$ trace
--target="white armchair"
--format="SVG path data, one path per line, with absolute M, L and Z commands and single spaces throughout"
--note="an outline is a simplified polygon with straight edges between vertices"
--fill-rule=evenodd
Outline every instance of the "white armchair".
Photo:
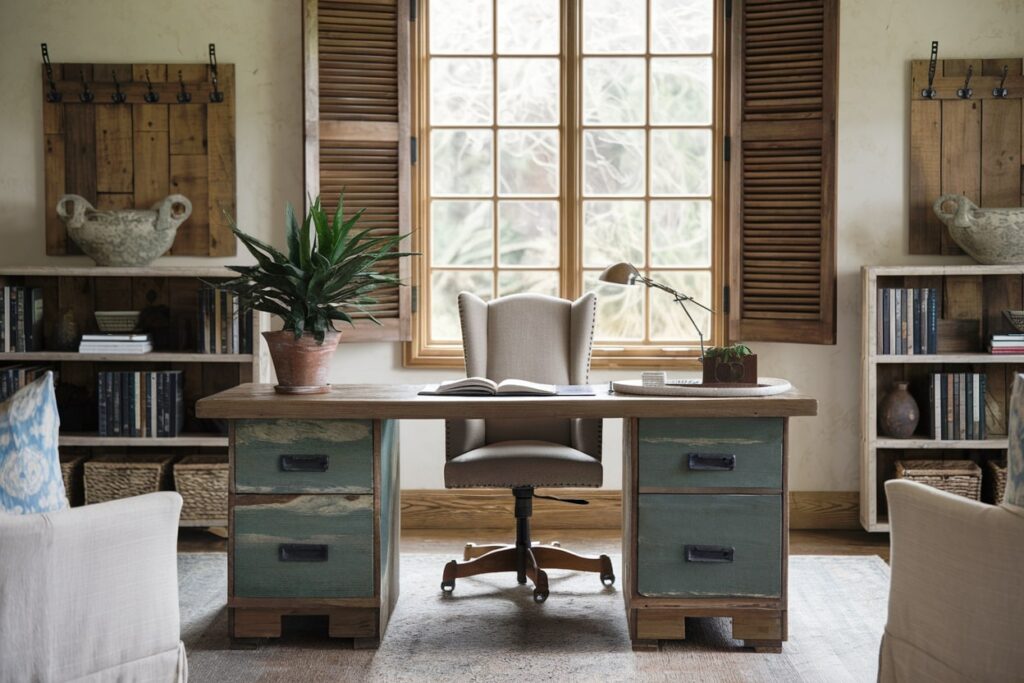
M 181 498 L 177 493 L 162 492 L 46 514 L 12 515 L 0 513 L 0 682 L 146 680 L 184 683 L 187 679 L 187 663 L 180 639 L 176 547 Z

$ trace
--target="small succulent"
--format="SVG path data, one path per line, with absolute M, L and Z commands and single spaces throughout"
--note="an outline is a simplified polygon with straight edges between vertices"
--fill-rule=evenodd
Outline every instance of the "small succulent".
M 229 266 L 239 277 L 214 285 L 238 295 L 243 306 L 276 315 L 284 321 L 284 329 L 292 331 L 297 339 L 310 331 L 318 343 L 323 343 L 328 329 L 335 330 L 335 320 L 354 324 L 350 313 L 363 312 L 370 321 L 380 324 L 364 307 L 377 302 L 369 295 L 379 288 L 403 284 L 396 276 L 379 272 L 378 262 L 417 254 L 395 250 L 405 235 L 373 236 L 370 228 L 351 234 L 364 211 L 359 211 L 347 219 L 343 219 L 343 196 L 340 196 L 333 218 L 329 217 L 318 196 L 311 204 L 301 226 L 291 205 L 286 208 L 287 256 L 272 246 L 240 230 L 229 216 L 231 229 L 257 261 L 255 266 Z
M 709 347 L 704 354 L 705 358 L 718 360 L 719 362 L 728 363 L 740 362 L 743 357 L 749 356 L 753 353 L 746 345 L 740 344 L 720 347 Z

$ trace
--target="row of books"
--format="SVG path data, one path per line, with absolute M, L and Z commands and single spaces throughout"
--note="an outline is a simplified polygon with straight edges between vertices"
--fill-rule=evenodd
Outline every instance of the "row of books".
M 199 290 L 198 299 L 198 348 L 200 352 L 212 354 L 243 354 L 252 353 L 253 345 L 252 333 L 253 321 L 252 309 L 243 310 L 237 295 L 225 290 L 209 287 L 204 287 Z
M 83 334 L 79 346 L 79 353 L 88 354 L 141 354 L 151 352 L 153 348 L 149 334 L 131 334 L 102 333 L 98 334 Z
M 877 293 L 877 353 L 899 355 L 937 354 L 937 331 L 938 301 L 936 288 L 880 288 Z
M 989 352 L 998 355 L 1002 354 L 1006 355 L 1013 354 L 1024 354 L 1024 334 L 1012 333 L 996 334 L 991 336 L 989 347 Z
M 929 407 L 931 419 L 932 437 L 936 439 L 949 440 L 986 440 L 985 407 L 986 375 L 980 373 L 962 373 L 937 373 L 931 375 L 929 390 Z
M 37 351 L 42 349 L 43 298 L 42 289 L 18 286 L 3 286 L 3 300 L 0 306 L 0 351 L 11 352 Z
M 0 401 L 4 401 L 23 387 L 39 378 L 53 368 L 43 365 L 25 365 L 19 364 L 0 368 Z M 54 381 L 56 385 L 56 372 Z
M 100 436 L 149 437 L 176 437 L 182 432 L 184 421 L 183 376 L 180 370 L 168 371 L 110 371 L 98 373 L 97 384 L 98 423 Z

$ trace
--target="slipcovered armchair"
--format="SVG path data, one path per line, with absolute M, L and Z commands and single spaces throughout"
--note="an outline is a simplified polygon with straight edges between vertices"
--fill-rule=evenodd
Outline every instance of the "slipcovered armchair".
M 1024 673 L 1024 492 L 1024 376 L 1016 376 L 1011 404 L 1007 490 L 1001 506 L 980 503 L 914 482 L 892 480 L 885 484 L 891 528 L 891 578 L 888 619 L 880 648 L 879 680 L 885 682 L 1018 681 Z
M 163 492 L 48 513 L 17 515 L 0 513 L 0 679 L 3 683 L 77 681 L 147 680 L 184 683 L 187 679 L 186 653 L 180 640 L 176 548 L 181 499 L 177 493 Z
M 445 566 L 441 590 L 453 592 L 456 579 L 485 573 L 515 571 L 520 584 L 533 581 L 535 601 L 544 602 L 549 595 L 546 568 L 560 568 L 599 573 L 602 584 L 611 585 L 615 579 L 609 556 L 585 557 L 553 545 L 534 545 L 530 538 L 530 520 L 535 487 L 598 487 L 602 484 L 601 419 L 528 419 L 446 420 L 446 462 L 444 473 L 446 488 L 480 487 L 511 488 L 515 499 L 516 543 L 504 545 L 466 545 L 462 563 L 452 560 Z M 487 302 L 465 291 L 458 298 L 467 376 L 482 376 L 498 382 L 511 378 L 556 385 L 587 384 L 596 311 L 596 297 L 592 292 L 572 301 L 536 294 L 511 295 Z

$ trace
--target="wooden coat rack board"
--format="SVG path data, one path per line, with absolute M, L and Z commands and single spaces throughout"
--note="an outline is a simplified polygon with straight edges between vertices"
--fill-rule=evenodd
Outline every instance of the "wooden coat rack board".
M 236 254 L 236 242 L 224 212 L 235 216 L 236 179 L 234 105 L 234 64 L 217 64 L 217 90 L 223 94 L 222 102 L 210 102 L 213 85 L 209 64 L 65 64 L 52 64 L 56 91 L 61 94 L 61 102 L 49 102 L 50 85 L 44 65 L 42 82 L 45 186 L 46 254 L 60 255 L 81 253 L 68 236 L 54 209 L 60 197 L 68 193 L 80 194 L 99 209 L 148 208 L 173 192 L 187 196 L 193 204 L 192 216 L 180 226 L 169 255 L 231 256 Z M 187 104 L 177 101 L 183 83 L 191 98 Z M 93 96 L 92 102 L 82 102 L 83 81 Z M 111 98 L 119 91 L 125 95 L 124 103 L 114 103 Z M 159 101 L 150 104 L 144 97 L 152 91 Z
M 1024 205 L 1022 193 L 1022 159 L 1024 84 L 1021 58 L 1002 59 L 976 59 L 938 60 L 933 85 L 935 97 L 930 100 L 921 94 L 928 86 L 929 60 L 914 60 L 911 66 L 910 147 L 910 254 L 963 254 L 932 210 L 933 203 L 942 194 L 963 194 L 981 207 L 1010 207 Z M 970 84 L 972 95 L 969 99 L 961 98 L 956 92 L 964 87 L 969 66 L 974 69 Z M 1009 67 L 1004 85 L 1007 90 L 1006 97 L 995 97 L 992 91 L 1001 85 L 1004 65 Z

